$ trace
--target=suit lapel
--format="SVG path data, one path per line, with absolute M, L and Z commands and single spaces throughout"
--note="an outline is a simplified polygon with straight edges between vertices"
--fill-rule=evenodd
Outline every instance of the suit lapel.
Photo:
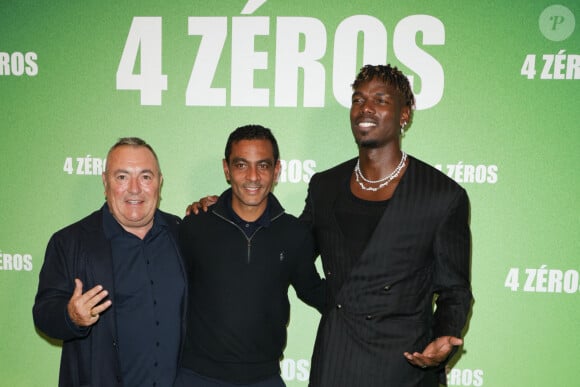
M 409 156 L 409 165 L 407 169 L 389 202 L 389 203 L 371 236 L 361 255 L 346 276 L 342 286 L 338 294 L 339 299 L 349 294 L 353 294 L 352 288 L 358 286 L 359 282 L 356 278 L 368 278 L 377 272 L 386 273 L 390 272 L 389 268 L 392 249 L 398 244 L 393 241 L 400 237 L 399 228 L 400 224 L 396 223 L 401 219 L 400 213 L 408 210 L 408 206 L 412 205 L 411 194 L 412 177 L 415 173 L 415 163 L 413 158 Z M 341 233 L 336 217 L 334 217 L 335 226 Z M 340 248 L 346 248 L 345 245 Z

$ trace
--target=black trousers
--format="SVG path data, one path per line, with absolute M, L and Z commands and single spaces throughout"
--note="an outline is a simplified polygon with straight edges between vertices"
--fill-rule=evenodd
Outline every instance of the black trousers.
M 280 375 L 275 375 L 265 380 L 249 384 L 237 384 L 226 382 L 200 375 L 187 368 L 180 368 L 175 382 L 174 387 L 284 387 L 286 386 Z

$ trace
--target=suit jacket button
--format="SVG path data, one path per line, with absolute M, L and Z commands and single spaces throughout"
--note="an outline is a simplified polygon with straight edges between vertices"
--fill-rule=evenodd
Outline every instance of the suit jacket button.
M 366 320 L 371 320 L 375 317 L 371 315 L 367 315 L 366 318 Z
M 389 291 L 391 287 L 390 285 L 385 285 L 383 288 L 384 291 Z
M 342 305 L 341 304 L 337 304 L 336 307 L 337 309 L 341 309 L 342 307 Z

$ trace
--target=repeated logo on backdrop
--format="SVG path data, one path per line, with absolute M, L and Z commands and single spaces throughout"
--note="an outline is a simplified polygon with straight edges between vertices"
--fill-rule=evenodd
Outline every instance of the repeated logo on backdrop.
M 331 33 L 321 20 L 311 17 L 275 17 L 275 31 L 270 31 L 271 17 L 242 16 L 238 17 L 189 17 L 182 22 L 187 23 L 189 36 L 201 36 L 197 55 L 193 58 L 184 100 L 185 106 L 222 106 L 268 107 L 272 105 L 270 97 L 273 93 L 273 107 L 298 107 L 299 73 L 304 75 L 302 107 L 324 107 L 331 96 L 327 96 L 326 73 L 332 73 L 332 92 L 337 102 L 346 107 L 350 106 L 351 91 L 349 86 L 357 70 L 358 34 L 364 34 L 363 63 L 381 63 L 392 55 L 418 75 L 418 80 L 410 76 L 411 84 L 420 81 L 421 87 L 416 96 L 418 110 L 434 107 L 442 99 L 444 88 L 444 73 L 441 63 L 429 53 L 429 46 L 445 44 L 445 29 L 442 21 L 431 15 L 410 15 L 389 26 L 376 17 L 367 15 L 353 15 L 340 22 L 334 32 L 334 44 L 329 45 Z M 161 64 L 170 59 L 171 53 L 163 48 L 162 37 L 165 20 L 161 17 L 133 17 L 116 74 L 116 86 L 118 90 L 131 90 L 140 92 L 142 105 L 163 105 L 162 93 L 166 91 L 172 74 L 164 74 Z M 227 87 L 214 87 L 217 71 L 223 71 L 228 55 L 231 59 Z M 275 45 L 272 51 L 259 51 L 254 47 L 259 40 L 269 41 Z M 255 79 L 261 74 L 273 76 L 273 83 L 257 87 Z M 321 60 L 326 56 L 333 57 L 332 68 L 326 68 Z M 387 53 L 387 37 L 393 41 L 393 53 Z M 275 57 L 275 68 L 268 68 L 268 62 L 271 55 Z M 226 53 L 224 49 L 227 39 L 231 39 L 231 51 Z
M 435 167 L 460 184 L 466 183 L 485 184 L 496 184 L 498 180 L 498 165 L 488 165 L 478 164 L 480 165 L 466 164 L 461 161 L 455 164 L 447 164 L 444 166 L 440 164 L 435 165 Z
M 83 157 L 76 157 L 66 156 L 62 170 L 66 173 L 70 175 L 94 175 L 101 176 L 105 169 L 106 165 L 106 158 L 102 158 L 94 157 L 90 155 L 87 155 Z
M 9 253 L 0 251 L 0 271 L 14 271 L 18 272 L 23 271 L 30 272 L 33 268 L 33 260 L 31 254 L 23 253 L 15 253 L 13 252 Z
M 34 52 L 14 52 L 10 53 L 6 52 L 0 52 L 0 76 L 13 76 L 17 77 L 24 76 L 36 76 L 38 73 L 37 54 Z
M 520 71 L 521 75 L 529 79 L 556 80 L 576 80 L 580 79 L 580 52 L 569 52 L 570 47 L 566 47 L 565 41 L 571 36 L 575 29 L 575 16 L 567 7 L 560 5 L 553 5 L 546 8 L 541 14 L 538 21 L 540 30 L 545 39 L 559 43 L 557 52 L 540 54 L 536 53 L 527 54 Z M 578 49 L 576 46 L 572 49 Z
M 484 371 L 480 369 L 461 369 L 453 368 L 447 372 L 447 386 L 473 386 L 475 387 L 484 386 Z
M 568 81 L 580 79 L 580 53 L 569 52 L 570 48 L 578 50 L 578 47 L 567 47 L 566 42 L 574 33 L 576 24 L 575 17 L 570 9 L 562 5 L 551 5 L 544 9 L 539 16 L 538 23 L 540 32 L 544 38 L 554 43 L 559 48 L 557 53 L 533 54 L 527 54 L 521 69 L 521 74 L 529 79 L 556 80 Z M 576 294 L 580 291 L 578 270 L 570 268 L 553 268 L 544 263 L 538 268 L 509 267 L 504 282 L 504 286 L 513 292 L 564 294 Z
M 566 270 L 550 268 L 546 265 L 543 265 L 539 268 L 528 268 L 522 269 L 514 267 L 509 269 L 508 273 L 504 282 L 504 286 L 514 292 L 554 293 L 560 293 L 574 294 L 580 292 L 579 283 L 579 271 L 572 269 L 566 269 Z

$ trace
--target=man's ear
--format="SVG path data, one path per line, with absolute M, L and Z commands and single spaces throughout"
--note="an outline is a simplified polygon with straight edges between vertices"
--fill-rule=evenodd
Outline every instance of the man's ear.
M 225 177 L 228 183 L 230 182 L 230 174 L 229 167 L 228 163 L 226 159 L 223 159 L 222 162 L 223 169 Z
M 102 175 L 102 179 L 104 190 L 105 197 L 106 197 L 107 183 L 106 176 L 106 172 L 103 172 Z
M 403 106 L 401 109 L 401 119 L 400 126 L 404 126 L 409 124 L 411 119 L 411 108 L 408 106 Z

